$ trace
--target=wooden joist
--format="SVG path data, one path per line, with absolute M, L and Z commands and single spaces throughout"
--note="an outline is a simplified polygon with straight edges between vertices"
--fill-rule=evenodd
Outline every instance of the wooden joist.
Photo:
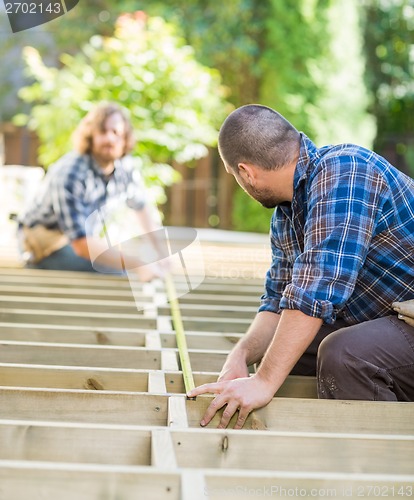
M 109 391 L 95 390 L 91 387 L 86 390 L 70 390 L 34 388 L 18 388 L 10 386 L 0 388 L 0 419 L 37 420 L 44 420 L 114 424 L 158 426 L 167 425 L 168 400 L 179 395 L 141 393 L 124 391 Z M 258 419 L 268 431 L 294 432 L 298 429 L 304 432 L 337 433 L 339 428 L 341 433 L 366 434 L 414 435 L 414 407 L 408 403 L 394 403 L 378 402 L 374 404 L 367 402 L 343 401 L 325 401 L 310 399 L 276 397 L 266 407 L 251 414 L 246 423 L 246 429 L 255 428 Z M 207 395 L 185 402 L 188 426 L 198 428 L 200 420 L 212 398 Z M 218 425 L 220 415 L 216 415 L 208 427 L 213 428 Z
M 306 472 L 327 472 L 395 474 L 411 474 L 414 461 L 414 437 L 353 434 L 317 434 L 298 432 L 289 434 L 269 431 L 250 431 L 186 429 L 182 422 L 185 417 L 185 409 L 176 409 L 177 414 L 184 413 L 170 421 L 170 429 L 160 428 L 149 429 L 136 426 L 115 425 L 111 426 L 70 424 L 53 424 L 45 422 L 30 423 L 15 421 L 0 421 L 0 460 L 13 460 L 115 465 L 136 466 L 154 466 L 167 469 L 190 468 L 297 471 Z M 297 453 L 299 447 L 302 453 Z
M 183 377 L 180 371 L 133 369 L 120 369 L 104 367 L 98 368 L 90 368 L 75 366 L 64 366 L 25 364 L 18 364 L 0 363 L 0 380 L 3 387 L 29 387 L 67 389 L 85 389 L 105 391 L 130 392 L 144 392 L 157 393 L 161 392 L 150 388 L 150 382 L 154 386 L 163 384 L 165 393 L 185 393 Z M 316 398 L 316 380 L 312 377 L 289 376 L 277 393 L 278 397 Z M 216 382 L 219 372 L 193 372 L 196 386 L 207 383 Z

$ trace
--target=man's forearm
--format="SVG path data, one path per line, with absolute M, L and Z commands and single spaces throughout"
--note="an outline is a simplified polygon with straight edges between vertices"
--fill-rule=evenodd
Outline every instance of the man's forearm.
M 273 386 L 276 393 L 296 363 L 313 340 L 322 325 L 322 320 L 308 316 L 297 310 L 284 310 L 280 317 L 276 332 L 262 361 L 256 375 Z
M 257 314 L 247 332 L 236 345 L 230 355 L 244 360 L 248 366 L 260 361 L 268 348 L 273 338 L 281 315 L 266 311 L 262 311 Z

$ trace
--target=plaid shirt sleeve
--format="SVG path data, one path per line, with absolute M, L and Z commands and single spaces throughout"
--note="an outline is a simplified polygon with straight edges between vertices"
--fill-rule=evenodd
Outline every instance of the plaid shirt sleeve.
M 328 158 L 321 162 L 308 188 L 307 213 L 304 230 L 304 248 L 294 261 L 291 281 L 283 290 L 279 305 L 280 309 L 297 309 L 310 316 L 323 319 L 326 323 L 331 324 L 335 321 L 337 312 L 342 309 L 354 290 L 358 275 L 365 261 L 370 244 L 377 227 L 376 221 L 381 213 L 380 205 L 384 192 L 387 188 L 381 175 L 365 161 L 354 156 L 339 156 Z
M 292 276 L 292 265 L 287 258 L 281 247 L 276 234 L 271 234 L 272 263 L 266 275 L 265 286 L 265 292 L 261 298 L 261 305 L 258 311 L 267 311 L 280 313 L 279 303 L 286 286 L 291 282 Z M 272 227 L 275 222 L 275 213 L 272 219 Z
M 66 175 L 58 176 L 54 176 L 51 188 L 52 203 L 54 211 L 56 215 L 59 228 L 67 235 L 70 240 L 75 240 L 86 236 L 85 223 L 86 219 L 89 214 L 85 212 L 85 187 L 78 171 L 74 169 Z M 79 167 L 81 167 L 82 157 L 79 158 Z

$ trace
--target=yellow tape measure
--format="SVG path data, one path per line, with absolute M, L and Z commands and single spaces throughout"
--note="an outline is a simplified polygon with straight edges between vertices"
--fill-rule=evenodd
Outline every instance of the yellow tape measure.
M 195 385 L 192 372 L 190 359 L 189 357 L 185 334 L 175 287 L 173 280 L 170 274 L 166 274 L 165 281 L 168 299 L 170 304 L 173 324 L 175 330 L 177 346 L 178 347 L 180 360 L 186 393 L 195 388 Z

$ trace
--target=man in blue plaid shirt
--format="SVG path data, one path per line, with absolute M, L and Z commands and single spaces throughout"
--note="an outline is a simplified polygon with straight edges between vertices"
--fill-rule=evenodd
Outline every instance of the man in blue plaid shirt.
M 108 247 L 107 241 L 101 239 L 95 234 L 101 226 L 105 229 L 105 215 L 109 208 L 115 210 L 122 206 L 130 207 L 137 216 L 136 225 L 140 224 L 146 234 L 155 235 L 159 226 L 147 201 L 140 173 L 133 167 L 132 160 L 128 154 L 134 146 L 134 137 L 131 123 L 126 110 L 115 103 L 103 102 L 95 106 L 81 121 L 74 134 L 74 151 L 67 154 L 50 167 L 42 182 L 35 198 L 29 205 L 20 219 L 23 231 L 26 254 L 30 255 L 29 267 L 59 270 L 116 272 L 121 273 L 125 268 L 136 271 L 139 280 L 147 281 L 164 273 L 154 258 L 153 262 L 145 265 L 137 255 L 127 254 L 114 245 Z M 161 253 L 162 249 L 154 248 L 154 253 Z M 152 237 L 155 247 L 157 241 Z
M 265 207 L 274 209 L 271 227 L 272 264 L 266 276 L 265 290 L 258 313 L 247 333 L 228 356 L 217 383 L 203 385 L 189 393 L 189 397 L 211 391 L 216 394 L 200 425 L 206 425 L 219 408 L 226 406 L 219 427 L 226 427 L 234 413 L 239 410 L 236 429 L 243 425 L 250 411 L 267 404 L 289 374 L 317 375 L 319 398 L 401 401 L 414 401 L 414 327 L 398 318 L 393 309 L 393 303 L 414 299 L 414 181 L 372 151 L 350 144 L 317 148 L 305 134 L 299 132 L 283 117 L 271 108 L 251 104 L 235 110 L 224 122 L 219 134 L 219 149 L 226 169 L 246 192 Z M 258 371 L 249 378 L 247 366 L 260 361 Z

